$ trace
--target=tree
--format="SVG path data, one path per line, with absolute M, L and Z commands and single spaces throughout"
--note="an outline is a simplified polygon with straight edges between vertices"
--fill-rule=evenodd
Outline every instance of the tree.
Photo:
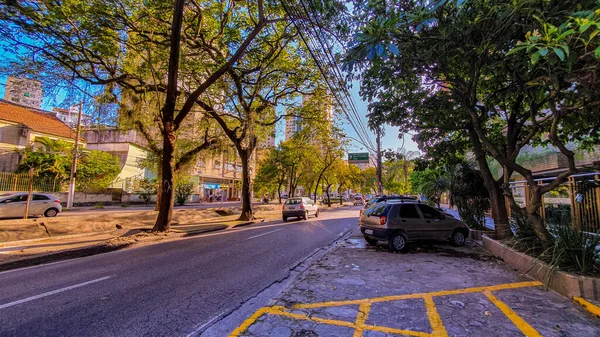
M 258 164 L 259 168 L 254 179 L 254 185 L 256 190 L 258 190 L 261 195 L 264 193 L 270 193 L 277 192 L 278 201 L 281 205 L 281 192 L 287 177 L 287 170 L 283 160 L 285 154 L 280 144 L 278 147 L 270 149 L 263 160 Z
M 363 95 L 373 101 L 370 112 L 401 127 L 401 131 L 413 130 L 422 134 L 419 138 L 423 147 L 450 140 L 455 144 L 467 145 L 474 154 L 490 197 L 497 235 L 501 239 L 511 235 L 505 204 L 505 194 L 512 199 L 507 185 L 514 172 L 532 177 L 531 173 L 514 163 L 522 147 L 546 141 L 544 137 L 568 157 L 565 140 L 581 134 L 590 123 L 573 123 L 568 116 L 578 115 L 578 119 L 589 120 L 586 116 L 597 101 L 590 90 L 594 76 L 587 76 L 596 69 L 588 51 L 582 60 L 561 68 L 571 74 L 557 81 L 552 69 L 546 68 L 546 75 L 536 64 L 541 55 L 524 57 L 508 51 L 516 47 L 518 42 L 527 40 L 526 32 L 539 28 L 535 17 L 547 18 L 549 22 L 565 22 L 570 12 L 576 9 L 594 8 L 595 1 L 529 1 L 511 2 L 479 0 L 466 2 L 441 1 L 427 6 L 418 1 L 404 2 L 397 6 L 386 7 L 379 3 L 374 3 L 372 8 L 366 7 L 364 19 L 377 12 L 378 20 L 365 21 L 355 44 L 349 53 L 348 67 L 363 67 Z M 526 214 L 541 241 L 547 246 L 551 240 L 537 212 L 542 194 L 552 189 L 575 170 L 570 169 L 551 183 L 536 190 L 526 209 L 513 208 Z M 495 180 L 486 161 L 490 155 L 503 164 L 504 172 L 501 178 Z M 569 53 L 564 49 L 548 53 L 540 46 L 539 51 L 552 57 Z M 560 101 L 561 109 L 552 109 Z M 581 83 L 581 90 L 571 88 Z
M 428 204 L 435 207 L 440 207 L 441 197 L 442 193 L 447 190 L 447 181 L 441 169 L 431 169 L 429 168 L 422 171 L 413 171 L 410 178 L 411 185 L 414 192 L 424 195 Z
M 76 172 L 77 172 L 76 189 L 83 192 L 86 192 L 102 190 L 110 186 L 117 177 L 121 171 L 121 166 L 118 157 L 107 152 L 92 150 L 90 151 L 84 151 L 81 156 Z
M 155 2 L 100 0 L 86 2 L 72 0 L 57 2 L 20 1 L 16 6 L 8 2 L 0 4 L 0 34 L 5 49 L 19 51 L 19 58 L 12 69 L 37 69 L 36 74 L 56 78 L 75 85 L 82 81 L 101 88 L 105 93 L 99 97 L 99 101 L 118 103 L 124 115 L 135 109 L 148 111 L 149 123 L 157 123 L 161 141 L 154 142 L 144 120 L 134 121 L 138 130 L 147 137 L 152 150 L 161 154 L 160 174 L 161 178 L 160 207 L 153 231 L 169 231 L 174 199 L 175 143 L 180 129 L 198 101 L 222 92 L 222 87 L 213 92 L 209 90 L 246 55 L 247 48 L 263 29 L 281 21 L 268 19 L 274 6 L 271 2 L 208 1 L 200 5 L 179 0 L 172 2 Z M 209 145 L 200 144 L 197 153 Z
M 34 174 L 38 178 L 51 180 L 57 190 L 69 180 L 71 169 L 73 154 L 73 144 L 65 141 L 41 137 L 35 139 L 35 143 L 21 151 L 22 158 L 16 172 L 21 173 L 28 172 L 30 168 L 34 168 Z M 106 152 L 94 150 L 83 150 L 78 160 L 76 190 L 86 192 L 105 189 L 110 186 L 121 171 L 121 166 L 117 156 L 111 154 Z
M 314 88 L 318 79 L 312 61 L 301 44 L 295 43 L 296 31 L 286 19 L 283 8 L 279 5 L 270 7 L 273 24 L 263 30 L 248 47 L 247 57 L 241 59 L 237 65 L 228 69 L 221 87 L 222 94 L 220 99 L 200 99 L 196 103 L 216 120 L 234 146 L 242 163 L 242 211 L 239 220 L 252 220 L 253 216 L 250 197 L 250 162 L 257 144 L 259 134 L 290 114 L 286 113 L 277 115 L 276 108 L 280 103 L 292 107 L 299 105 L 296 98 Z M 214 50 L 212 57 L 218 59 L 222 57 L 220 50 Z

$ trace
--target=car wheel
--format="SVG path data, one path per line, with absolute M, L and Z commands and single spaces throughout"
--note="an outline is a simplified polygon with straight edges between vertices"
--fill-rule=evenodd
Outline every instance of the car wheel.
M 457 246 L 462 246 L 465 244 L 466 240 L 466 238 L 463 232 L 458 230 L 452 234 L 451 239 L 450 241 L 452 245 Z
M 308 211 L 306 211 L 303 216 L 302 219 L 307 220 L 308 220 Z
M 376 246 L 376 245 L 378 241 L 378 240 L 364 236 L 364 238 L 368 245 L 375 246 Z
M 402 234 L 398 233 L 393 233 L 390 237 L 388 241 L 388 246 L 390 251 L 393 252 L 399 252 L 405 249 L 406 243 L 406 239 Z
M 318 217 L 319 215 L 319 209 L 317 209 L 317 211 L 315 213 L 315 217 Z
M 44 216 L 47 217 L 56 217 L 58 213 L 58 209 L 54 208 L 49 208 L 44 212 Z
M 286 222 L 288 218 L 285 216 L 283 216 L 283 221 Z

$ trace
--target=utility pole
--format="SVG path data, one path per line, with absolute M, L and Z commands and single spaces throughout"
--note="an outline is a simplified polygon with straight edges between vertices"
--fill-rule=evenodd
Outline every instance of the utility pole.
M 383 195 L 382 179 L 382 163 L 381 142 L 381 136 L 382 132 L 381 127 L 377 126 L 375 132 L 376 130 L 376 134 L 377 156 L 377 165 L 376 169 L 377 177 L 377 183 L 378 193 L 379 195 Z
M 73 204 L 75 188 L 76 171 L 77 167 L 78 153 L 79 142 L 81 122 L 82 116 L 82 108 L 83 102 L 80 102 L 79 107 L 79 112 L 77 124 L 76 128 L 76 132 L 75 143 L 73 151 L 73 160 L 71 168 L 69 190 L 67 200 L 67 209 L 73 209 Z

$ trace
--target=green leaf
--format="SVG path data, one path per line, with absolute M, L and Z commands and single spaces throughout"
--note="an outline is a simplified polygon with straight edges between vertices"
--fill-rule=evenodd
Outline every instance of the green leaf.
M 541 55 L 540 56 L 544 57 L 546 56 L 548 52 L 548 48 L 544 47 L 542 48 L 537 52 Z
M 534 52 L 536 53 L 531 54 L 531 62 L 533 65 L 537 64 L 537 63 L 539 59 L 540 55 L 538 52 Z
M 572 29 L 570 29 L 562 33 L 558 36 L 557 36 L 556 40 L 557 42 L 560 41 L 569 35 L 570 35 L 575 31 Z
M 583 33 L 592 25 L 588 23 L 586 24 L 581 25 L 579 31 L 581 33 Z
M 600 46 L 596 48 L 594 54 L 596 58 L 600 58 Z
M 569 49 L 568 45 L 564 45 L 560 47 L 565 51 L 565 52 L 568 57 L 569 55 Z
M 555 53 L 559 58 L 562 61 L 564 61 L 565 57 L 565 55 L 562 49 L 558 48 L 554 47 L 556 48 L 553 48 L 553 49 Z

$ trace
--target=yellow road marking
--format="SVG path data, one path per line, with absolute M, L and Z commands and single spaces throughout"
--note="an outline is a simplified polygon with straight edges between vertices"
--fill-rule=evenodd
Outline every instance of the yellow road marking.
M 300 320 L 306 320 L 331 325 L 351 328 L 356 330 L 358 327 L 355 323 L 339 320 L 326 319 L 317 317 L 310 317 L 306 315 L 288 312 L 284 307 L 271 307 L 273 310 L 269 310 L 269 314 L 279 315 Z M 433 335 L 428 333 L 422 332 L 383 327 L 364 324 L 360 327 L 364 330 L 367 330 L 411 336 L 422 337 L 433 337 Z
M 337 301 L 294 305 L 293 308 L 300 309 L 317 308 L 352 305 L 359 305 L 359 312 L 355 322 L 327 319 L 289 312 L 284 306 L 265 307 L 258 310 L 231 333 L 228 337 L 237 337 L 243 333 L 263 315 L 268 314 L 277 315 L 300 320 L 306 320 L 326 324 L 354 329 L 354 337 L 362 337 L 363 331 L 368 330 L 385 333 L 419 337 L 447 337 L 448 335 L 434 302 L 433 297 L 482 292 L 528 337 L 537 337 L 541 335 L 504 303 L 494 296 L 491 291 L 539 286 L 544 285 L 540 282 L 524 282 L 478 287 L 439 291 L 424 293 L 408 294 L 355 300 Z M 365 324 L 370 312 L 372 303 L 412 299 L 422 298 L 425 303 L 427 313 L 432 329 L 432 333 L 392 328 Z
M 489 300 L 497 306 L 521 331 L 525 336 L 530 337 L 540 337 L 543 336 L 532 327 L 509 307 L 503 302 L 496 297 L 488 290 L 484 290 L 483 292 Z
M 504 284 L 491 286 L 475 287 L 452 290 L 448 290 L 425 293 L 421 293 L 398 295 L 354 300 L 319 302 L 321 303 L 298 304 L 293 306 L 293 308 L 301 309 L 327 307 L 351 305 L 359 305 L 362 303 L 372 303 L 394 301 L 408 299 L 422 298 L 425 296 L 432 296 L 432 297 L 481 292 L 486 290 L 493 291 L 526 287 L 540 286 L 544 284 L 536 281 L 524 282 Z
M 600 317 L 600 307 L 599 307 L 580 297 L 573 297 L 573 300 L 584 308 L 589 312 L 594 315 L 598 317 Z
M 266 313 L 268 313 L 273 309 L 270 307 L 263 307 L 255 312 L 254 314 L 247 319 L 228 336 L 231 337 L 237 337 L 244 332 L 261 316 Z
M 425 303 L 427 315 L 429 319 L 432 330 L 433 330 L 432 335 L 442 337 L 447 337 L 448 335 L 446 330 L 443 324 L 431 295 L 427 295 L 423 297 Z
M 362 337 L 363 335 L 363 327 L 369 315 L 371 307 L 371 304 L 367 303 L 363 303 L 359 305 L 359 310 L 355 324 L 357 327 L 355 330 L 353 337 Z

